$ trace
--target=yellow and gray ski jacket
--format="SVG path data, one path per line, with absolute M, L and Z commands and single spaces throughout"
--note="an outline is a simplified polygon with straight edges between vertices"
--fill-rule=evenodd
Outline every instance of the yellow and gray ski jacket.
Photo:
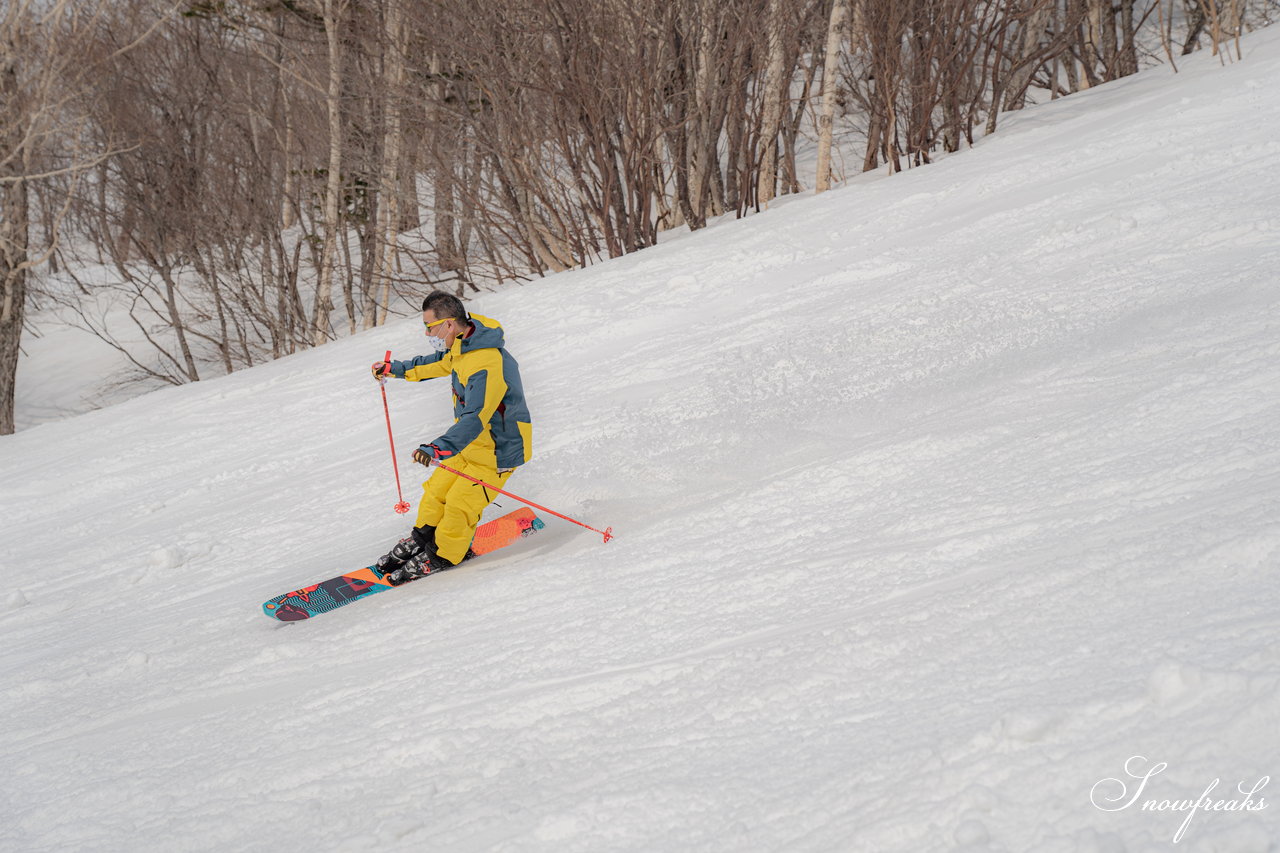
M 469 314 L 473 330 L 467 337 L 458 336 L 448 351 L 390 363 L 392 375 L 412 382 L 452 375 L 455 424 L 433 443 L 447 456 L 460 453 L 482 460 L 491 452 L 499 469 L 519 466 L 531 459 L 532 427 L 516 360 L 503 348 L 504 336 L 501 325 L 491 318 Z

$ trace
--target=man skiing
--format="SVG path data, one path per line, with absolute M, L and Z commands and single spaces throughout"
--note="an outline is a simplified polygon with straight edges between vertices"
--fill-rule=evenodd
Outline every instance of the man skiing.
M 423 299 L 422 316 L 431 353 L 404 361 L 377 362 L 372 366 L 375 379 L 390 377 L 416 381 L 452 376 L 455 424 L 435 440 L 421 445 L 413 454 L 414 461 L 427 466 L 439 461 L 474 479 L 502 488 L 516 467 L 530 460 L 532 427 L 516 362 L 504 348 L 503 329 L 496 320 L 468 313 L 459 298 L 436 290 Z M 482 511 L 497 495 L 489 489 L 437 467 L 425 483 L 414 529 L 375 564 L 392 585 L 459 564 L 466 557 Z

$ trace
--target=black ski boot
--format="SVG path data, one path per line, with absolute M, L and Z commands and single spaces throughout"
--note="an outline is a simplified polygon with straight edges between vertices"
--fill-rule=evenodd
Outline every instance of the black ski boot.
M 378 559 L 374 566 L 383 577 L 403 567 L 409 560 L 423 552 L 434 550 L 434 537 L 435 527 L 421 527 L 412 529 L 410 536 L 400 540 L 389 552 Z
M 434 547 L 423 549 L 407 560 L 400 568 L 385 576 L 389 583 L 394 586 L 440 571 L 453 568 L 454 564 L 439 556 Z
M 389 552 L 378 559 L 374 567 L 384 576 L 399 569 L 410 559 L 420 553 L 422 549 L 414 537 L 410 536 L 399 541 Z

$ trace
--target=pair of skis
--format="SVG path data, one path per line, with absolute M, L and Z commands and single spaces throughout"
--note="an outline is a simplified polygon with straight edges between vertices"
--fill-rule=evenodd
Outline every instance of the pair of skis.
M 263 610 L 266 615 L 281 621 L 300 621 L 338 608 L 357 600 L 394 588 L 375 567 L 369 566 L 272 598 L 263 604 Z M 525 507 L 478 526 L 470 550 L 477 556 L 500 549 L 542 528 L 544 524 L 531 509 Z

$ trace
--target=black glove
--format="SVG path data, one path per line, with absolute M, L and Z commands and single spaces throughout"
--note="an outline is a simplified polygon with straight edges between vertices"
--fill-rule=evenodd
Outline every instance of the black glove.
M 433 444 L 422 444 L 413 454 L 413 461 L 420 464 L 430 467 L 431 464 L 439 459 L 442 454 L 439 448 Z

